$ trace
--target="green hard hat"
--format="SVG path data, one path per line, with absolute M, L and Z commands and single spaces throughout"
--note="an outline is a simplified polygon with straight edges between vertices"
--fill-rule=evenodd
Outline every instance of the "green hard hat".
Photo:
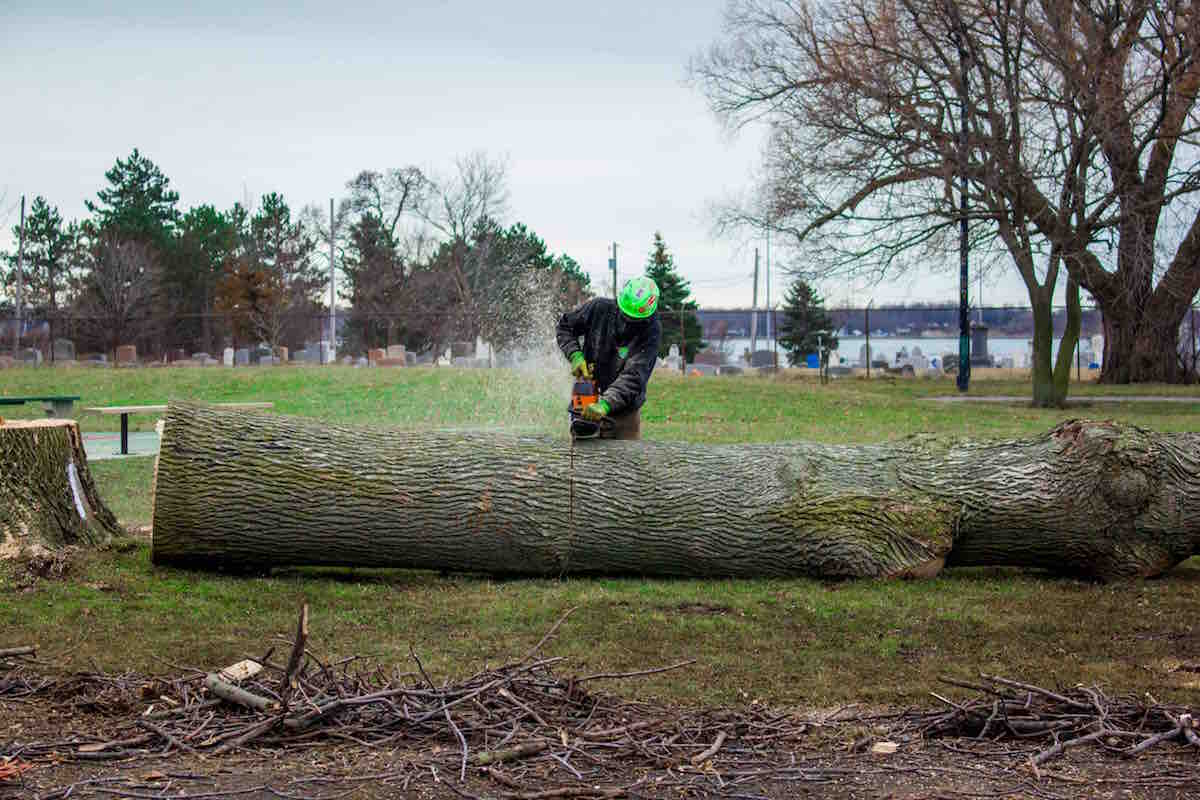
M 625 283 L 618 297 L 618 306 L 625 315 L 635 319 L 643 319 L 652 315 L 656 309 L 659 296 L 659 288 L 651 278 L 643 275 L 632 278 Z

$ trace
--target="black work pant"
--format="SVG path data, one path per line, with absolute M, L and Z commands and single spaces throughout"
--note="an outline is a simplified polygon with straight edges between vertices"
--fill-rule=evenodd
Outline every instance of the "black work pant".
M 627 413 L 611 417 L 612 423 L 611 429 L 603 429 L 599 438 L 626 440 L 640 440 L 640 408 Z

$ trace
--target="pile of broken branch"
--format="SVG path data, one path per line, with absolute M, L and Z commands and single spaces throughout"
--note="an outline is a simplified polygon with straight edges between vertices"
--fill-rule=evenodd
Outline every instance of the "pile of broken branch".
M 326 663 L 308 648 L 308 608 L 304 607 L 286 660 L 273 660 L 274 650 L 214 672 L 198 671 L 171 678 L 85 674 L 54 678 L 20 660 L 33 656 L 33 648 L 0 652 L 0 697 L 47 696 L 73 707 L 116 719 L 102 735 L 0 744 L 0 762 L 14 771 L 34 762 L 55 760 L 104 761 L 189 755 L 208 760 L 239 750 L 307 748 L 321 741 L 404 748 L 416 755 L 421 769 L 407 774 L 402 784 L 421 773 L 458 780 L 453 792 L 470 797 L 468 779 L 490 782 L 503 798 L 637 796 L 648 783 L 657 797 L 669 788 L 728 794 L 776 782 L 838 782 L 865 771 L 797 758 L 798 750 L 815 751 L 843 738 L 850 752 L 917 752 L 934 739 L 971 737 L 975 754 L 1003 743 L 1009 769 L 1026 765 L 1025 774 L 1072 748 L 1090 745 L 1128 758 L 1172 742 L 1185 749 L 1200 745 L 1195 717 L 1187 708 L 1160 705 L 1151 698 L 1109 698 L 1098 689 L 1078 687 L 1061 693 L 993 676 L 980 683 L 950 682 L 975 693 L 972 699 L 955 700 L 935 695 L 947 708 L 885 715 L 804 715 L 752 706 L 736 710 L 673 710 L 593 692 L 589 687 L 599 680 L 632 677 L 685 667 L 691 661 L 635 672 L 562 677 L 554 673 L 564 660 L 540 654 L 570 611 L 521 659 L 453 683 L 435 683 L 413 652 L 414 672 L 388 674 L 359 657 Z
M 980 684 L 944 678 L 946 683 L 978 692 L 976 699 L 959 702 L 934 694 L 950 710 L 911 715 L 909 721 L 917 724 L 922 735 L 934 737 L 971 737 L 978 740 L 1052 741 L 1051 745 L 1030 755 L 1029 762 L 1035 772 L 1039 766 L 1063 755 L 1068 749 L 1088 745 L 1102 748 L 1122 757 L 1134 757 L 1164 743 L 1181 742 L 1200 748 L 1200 723 L 1187 708 L 1160 704 L 1151 696 L 1109 698 L 1100 688 L 1079 686 L 1058 692 L 1001 677 L 984 675 Z

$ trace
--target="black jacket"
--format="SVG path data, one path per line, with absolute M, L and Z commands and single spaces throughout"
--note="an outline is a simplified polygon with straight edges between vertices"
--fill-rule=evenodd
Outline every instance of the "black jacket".
M 661 335 L 661 327 L 657 312 L 644 320 L 632 320 L 621 313 L 615 301 L 607 298 L 596 298 L 562 315 L 557 326 L 557 344 L 569 361 L 574 352 L 582 350 L 587 362 L 595 365 L 595 376 L 604 400 L 608 403 L 611 415 L 616 416 L 639 409 L 645 401 L 646 387 L 656 362 Z M 629 349 L 623 359 L 617 350 L 623 346 Z M 582 349 L 579 342 L 580 335 L 584 337 Z

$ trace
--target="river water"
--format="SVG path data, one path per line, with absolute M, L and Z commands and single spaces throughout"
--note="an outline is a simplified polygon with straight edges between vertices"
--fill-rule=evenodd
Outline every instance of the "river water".
M 871 335 L 870 342 L 872 360 L 886 359 L 890 364 L 894 364 L 896 353 L 903 349 L 911 355 L 916 347 L 928 358 L 937 358 L 940 362 L 944 354 L 951 354 L 957 359 L 958 341 L 957 337 L 900 337 Z M 987 343 L 988 352 L 997 362 L 1006 356 L 1012 356 L 1016 366 L 1027 365 L 1032 348 L 1031 338 L 1002 337 L 989 337 Z M 831 360 L 832 364 L 842 363 L 847 366 L 858 366 L 862 346 L 866 344 L 866 337 L 840 337 L 838 349 Z M 709 342 L 710 349 L 720 349 L 727 353 L 731 361 L 738 359 L 750 346 L 750 338 L 729 338 L 722 344 L 713 340 Z M 1095 364 L 1101 360 L 1103 343 L 1101 337 L 1095 337 L 1095 341 L 1082 342 L 1084 358 L 1090 351 Z M 774 342 L 760 336 L 757 341 L 758 350 L 773 349 Z M 1062 339 L 1056 337 L 1053 341 L 1053 350 L 1056 355 Z M 780 360 L 785 360 L 784 350 L 780 348 Z

